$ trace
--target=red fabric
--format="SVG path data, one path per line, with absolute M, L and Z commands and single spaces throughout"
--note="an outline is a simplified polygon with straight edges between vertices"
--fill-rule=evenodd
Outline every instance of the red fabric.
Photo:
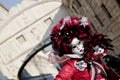
M 90 73 L 88 73 L 88 69 L 86 67 L 84 71 L 81 71 L 77 69 L 74 65 L 74 62 L 78 60 L 74 59 L 74 60 L 70 60 L 66 62 L 65 62 L 63 67 L 59 73 L 54 80 L 71 80 L 69 79 L 74 80 L 91 80 L 91 77 L 92 73 L 90 69 Z M 103 80 L 101 79 L 105 80 L 109 80 L 107 79 L 100 73 L 97 75 L 97 80 Z

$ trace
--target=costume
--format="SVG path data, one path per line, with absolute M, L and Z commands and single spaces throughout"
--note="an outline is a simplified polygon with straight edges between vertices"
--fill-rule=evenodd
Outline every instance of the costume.
M 113 50 L 112 47 L 111 42 L 112 40 L 108 38 L 107 37 L 107 36 L 100 33 L 96 32 L 92 30 L 90 22 L 88 21 L 86 17 L 79 18 L 74 16 L 67 16 L 69 17 L 62 18 L 58 23 L 58 24 L 53 27 L 50 35 L 52 43 L 52 46 L 54 50 L 52 53 L 56 55 L 58 57 L 53 57 L 51 58 L 55 60 L 54 61 L 62 62 L 63 64 L 62 68 L 54 80 L 118 80 L 119 78 L 119 76 L 115 74 L 117 73 L 112 72 L 111 67 L 110 69 L 102 62 L 101 58 L 106 59 L 107 61 L 106 55 L 107 57 L 107 51 L 109 50 Z M 112 79 L 113 78 L 115 79 Z

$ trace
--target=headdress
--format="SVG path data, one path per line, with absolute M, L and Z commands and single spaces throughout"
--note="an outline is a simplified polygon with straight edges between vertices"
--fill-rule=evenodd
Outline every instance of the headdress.
M 85 55 L 88 56 L 88 53 L 92 53 L 96 51 L 95 50 L 96 46 L 99 46 L 105 49 L 105 51 L 108 49 L 112 49 L 111 40 L 104 35 L 97 32 L 95 32 L 92 30 L 90 22 L 88 21 L 86 17 L 79 18 L 74 16 L 67 16 L 69 17 L 65 17 L 60 20 L 52 29 L 51 33 L 50 37 L 51 35 L 52 46 L 55 51 L 55 54 L 59 54 L 57 55 L 62 56 L 65 54 L 73 54 L 71 50 L 70 44 L 73 38 L 75 38 L 75 37 L 79 39 L 79 40 L 83 40 L 85 41 L 84 43 L 85 51 Z

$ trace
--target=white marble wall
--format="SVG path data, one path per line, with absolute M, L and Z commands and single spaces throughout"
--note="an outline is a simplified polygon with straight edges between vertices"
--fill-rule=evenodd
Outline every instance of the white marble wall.
M 3 26 L 4 27 L 3 30 L 0 31 L 0 61 L 1 63 L 0 70 L 4 76 L 5 75 L 8 79 L 16 79 L 17 77 L 17 73 L 26 56 L 32 49 L 34 47 L 47 35 L 49 35 L 51 26 L 55 25 L 61 18 L 70 14 L 67 12 L 67 8 L 66 8 L 62 5 L 61 1 L 57 0 L 52 1 L 50 0 L 43 0 L 43 2 L 31 0 L 24 0 L 24 1 L 18 4 L 9 11 L 8 19 L 6 21 Z M 30 72 L 41 74 L 42 71 L 36 70 L 37 68 L 37 66 L 33 64 L 35 64 L 35 61 L 34 63 L 30 62 L 34 69 L 27 67 L 26 70 L 31 70 Z M 49 71 L 54 75 L 54 77 L 57 72 L 55 67 L 52 67 L 52 71 L 53 72 Z M 43 65 L 47 65 L 49 63 L 47 63 Z M 38 63 L 38 67 L 40 66 Z M 48 72 L 47 68 L 45 68 Z M 43 54 L 43 53 L 44 52 L 40 53 Z M 36 59 L 35 57 L 34 59 Z M 33 75 L 32 73 L 31 75 Z
M 6 20 L 8 16 L 8 10 L 1 2 L 0 4 L 0 31 L 1 31 L 3 27 L 2 26 L 3 24 Z

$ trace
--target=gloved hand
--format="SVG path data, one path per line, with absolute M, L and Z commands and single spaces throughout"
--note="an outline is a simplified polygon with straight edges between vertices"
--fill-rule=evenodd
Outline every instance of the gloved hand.
M 105 55 L 103 58 L 105 62 L 107 67 L 111 69 L 120 76 L 120 57 L 115 56 L 111 55 Z

